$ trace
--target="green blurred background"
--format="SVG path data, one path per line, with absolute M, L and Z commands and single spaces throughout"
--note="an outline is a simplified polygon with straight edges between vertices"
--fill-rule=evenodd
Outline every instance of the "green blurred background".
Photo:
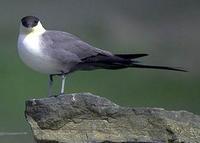
M 127 69 L 115 71 L 99 70 L 88 72 L 77 72 L 70 75 L 67 80 L 66 93 L 81 92 L 90 92 L 110 99 L 118 104 L 126 106 L 143 107 L 160 107 L 169 110 L 187 110 L 200 115 L 200 107 L 199 103 L 200 99 L 200 74 L 200 66 L 199 62 L 200 42 L 199 38 L 200 28 L 200 1 L 196 0 L 121 0 L 51 0 L 20 0 L 16 1 L 8 0 L 0 0 L 0 82 L 0 90 L 1 94 L 0 105 L 0 133 L 7 132 L 28 132 L 28 135 L 14 136 L 4 136 L 0 134 L 0 143 L 34 143 L 29 126 L 25 120 L 24 115 L 24 104 L 25 100 L 33 98 L 41 98 L 47 96 L 47 76 L 33 71 L 24 65 L 20 60 L 17 54 L 16 44 L 21 16 L 34 15 L 40 18 L 45 28 L 70 32 L 78 36 L 83 40 L 97 47 L 117 53 L 146 53 L 151 54 L 147 57 L 141 58 L 142 62 L 149 64 L 165 65 L 179 67 L 183 67 L 191 72 L 185 73 L 167 71 L 136 69 Z M 56 94 L 60 85 L 60 81 L 57 77 L 54 88 Z

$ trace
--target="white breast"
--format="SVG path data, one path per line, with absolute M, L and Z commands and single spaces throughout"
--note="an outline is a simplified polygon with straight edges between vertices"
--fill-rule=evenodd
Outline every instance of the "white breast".
M 60 67 L 56 60 L 53 59 L 43 52 L 42 53 L 42 49 L 39 38 L 40 36 L 34 33 L 33 34 L 23 35 L 25 34 L 20 34 L 18 38 L 18 52 L 20 57 L 25 64 L 31 68 L 37 71 L 42 73 L 53 74 L 59 73 L 60 69 Z

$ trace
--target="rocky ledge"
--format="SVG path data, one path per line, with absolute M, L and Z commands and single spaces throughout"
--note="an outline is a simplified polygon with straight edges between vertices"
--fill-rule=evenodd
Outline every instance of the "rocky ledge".
M 26 105 L 25 116 L 31 127 L 35 139 L 37 143 L 139 143 L 143 142 L 148 143 L 200 143 L 200 116 L 194 114 L 186 111 L 169 111 L 159 108 L 142 108 L 122 107 L 108 100 L 108 99 L 87 93 L 77 93 L 75 94 L 70 94 L 47 98 L 39 99 L 34 99 L 26 101 Z

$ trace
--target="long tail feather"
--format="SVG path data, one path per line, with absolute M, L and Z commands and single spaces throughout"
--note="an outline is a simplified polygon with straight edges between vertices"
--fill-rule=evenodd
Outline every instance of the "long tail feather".
M 123 66 L 128 67 L 139 68 L 143 68 L 156 69 L 167 70 L 180 71 L 185 72 L 187 71 L 182 69 L 170 67 L 164 66 L 160 66 L 148 65 L 138 64 L 134 59 L 146 56 L 148 56 L 148 54 L 116 54 L 115 56 L 122 58 L 126 60 L 130 60 L 131 64 L 126 65 L 126 64 Z
M 131 67 L 138 68 L 144 68 L 155 69 L 168 70 L 179 71 L 183 72 L 187 72 L 187 71 L 183 69 L 175 68 L 164 66 L 160 66 L 148 65 L 136 64 L 132 64 Z

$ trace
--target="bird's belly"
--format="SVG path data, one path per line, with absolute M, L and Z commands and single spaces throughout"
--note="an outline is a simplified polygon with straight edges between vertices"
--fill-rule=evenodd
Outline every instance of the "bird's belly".
M 34 70 L 38 71 L 38 72 L 50 74 L 55 74 L 59 73 L 59 65 L 54 61 L 47 57 L 42 54 L 38 54 L 30 53 L 29 51 L 22 49 L 24 50 L 20 49 L 19 50 L 19 54 L 23 62 L 28 66 Z
M 42 52 L 40 47 L 36 47 L 38 46 L 37 44 L 27 45 L 26 43 L 18 42 L 18 52 L 20 57 L 25 64 L 34 70 L 35 70 L 42 73 L 51 74 L 58 74 L 62 70 L 60 66 L 57 61 L 53 59 L 46 54 Z

